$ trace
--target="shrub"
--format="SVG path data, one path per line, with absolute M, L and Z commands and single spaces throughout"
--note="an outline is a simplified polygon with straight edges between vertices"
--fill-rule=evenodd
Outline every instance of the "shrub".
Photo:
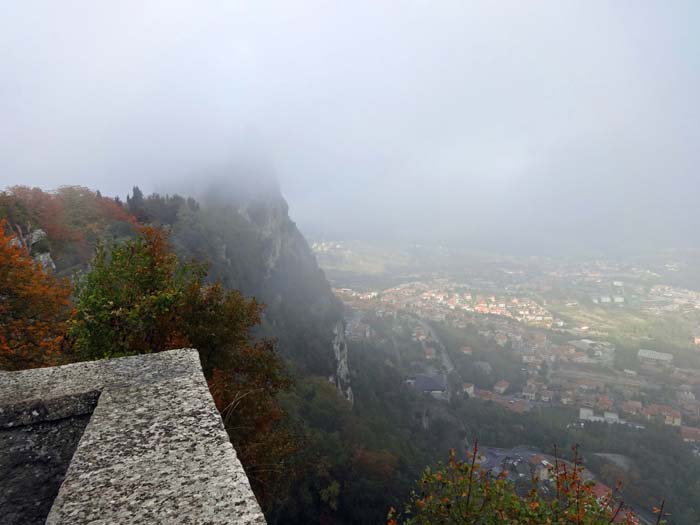
M 578 450 L 574 447 L 574 464 L 559 460 L 550 468 L 550 478 L 554 482 L 555 494 L 545 498 L 536 487 L 536 479 L 531 490 L 523 497 L 519 496 L 513 484 L 506 479 L 504 474 L 495 477 L 478 463 L 478 447 L 476 443 L 466 461 L 459 461 L 453 449 L 447 465 L 441 465 L 435 470 L 427 468 L 418 484 L 418 490 L 413 495 L 402 516 L 392 509 L 388 518 L 389 525 L 396 525 L 400 520 L 411 525 L 459 524 L 578 525 L 599 525 L 615 523 L 636 524 L 640 522 L 622 501 L 617 500 L 617 490 L 601 495 L 595 493 L 593 482 L 584 480 Z

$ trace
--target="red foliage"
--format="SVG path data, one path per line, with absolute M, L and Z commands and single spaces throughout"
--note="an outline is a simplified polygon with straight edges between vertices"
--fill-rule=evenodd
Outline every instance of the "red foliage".
M 60 199 L 54 194 L 46 192 L 36 187 L 32 188 L 21 186 L 15 186 L 10 189 L 12 196 L 26 207 L 32 214 L 36 221 L 36 224 L 21 224 L 21 228 L 29 230 L 38 227 L 43 229 L 50 238 L 59 242 L 77 240 L 77 232 L 71 231 L 71 227 L 67 227 L 64 206 Z
M 47 274 L 39 264 L 35 263 L 22 247 L 14 240 L 14 236 L 5 234 L 6 224 L 3 219 L 0 223 L 0 368 L 11 370 L 52 365 L 58 361 L 66 327 L 66 321 L 69 314 L 70 290 L 68 283 Z
M 100 195 L 95 198 L 99 215 L 104 219 L 110 221 L 119 221 L 128 222 L 135 225 L 137 222 L 136 218 L 127 211 L 121 204 L 110 198 L 104 197 Z

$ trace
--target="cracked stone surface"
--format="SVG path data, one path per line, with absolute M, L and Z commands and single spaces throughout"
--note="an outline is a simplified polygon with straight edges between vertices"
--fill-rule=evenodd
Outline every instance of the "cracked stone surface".
M 76 425 L 64 423 L 78 418 L 89 419 L 46 520 L 47 524 L 175 523 L 208 524 L 226 523 L 259 524 L 266 523 L 243 469 L 229 440 L 204 379 L 196 350 L 182 349 L 162 353 L 74 364 L 65 366 L 16 372 L 0 372 L 0 432 L 30 432 L 37 425 L 65 425 L 72 429 Z

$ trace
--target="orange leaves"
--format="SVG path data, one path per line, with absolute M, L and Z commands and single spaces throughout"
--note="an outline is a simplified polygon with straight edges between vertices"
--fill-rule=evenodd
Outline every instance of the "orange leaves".
M 59 359 L 69 311 L 70 297 L 70 289 L 67 282 L 58 279 L 46 273 L 39 264 L 35 263 L 25 250 L 14 241 L 14 236 L 6 234 L 6 223 L 3 219 L 0 223 L 0 368 L 14 370 L 55 364 Z
M 112 199 L 97 195 L 95 199 L 97 213 L 102 218 L 109 221 L 121 221 L 136 224 L 136 218 L 132 215 L 119 203 Z
M 232 379 L 229 373 L 227 373 L 220 369 L 214 367 L 211 377 L 208 382 L 210 392 L 219 411 L 223 413 L 226 407 L 230 405 L 232 393 L 230 387 L 231 381 Z
M 15 186 L 0 192 L 0 215 L 7 218 L 13 230 L 19 228 L 26 233 L 33 229 L 42 228 L 54 244 L 61 245 L 68 243 L 85 244 L 87 234 L 99 236 L 116 223 L 136 224 L 136 218 L 128 212 L 118 200 L 104 197 L 88 188 L 77 186 L 64 186 L 55 191 L 45 191 L 37 187 Z

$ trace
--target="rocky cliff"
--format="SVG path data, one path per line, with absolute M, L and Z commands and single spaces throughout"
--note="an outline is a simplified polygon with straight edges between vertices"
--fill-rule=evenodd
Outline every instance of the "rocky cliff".
M 280 352 L 302 373 L 337 377 L 339 389 L 345 397 L 351 399 L 347 369 L 347 346 L 337 340 L 345 334 L 338 327 L 343 318 L 342 305 L 334 295 L 307 242 L 289 216 L 288 205 L 278 190 L 272 189 L 257 193 L 233 191 L 229 188 L 204 195 L 197 210 L 183 205 L 172 227 L 174 243 L 182 256 L 210 261 L 210 275 L 232 288 L 236 288 L 265 304 L 265 316 L 262 334 L 278 338 Z
M 35 261 L 42 265 L 45 271 L 52 272 L 56 270 L 56 266 L 49 250 L 44 242 L 47 238 L 46 232 L 40 228 L 33 228 L 29 224 L 25 230 L 17 224 L 13 230 L 15 236 L 12 243 L 22 246 L 31 254 Z
M 334 329 L 335 336 L 333 342 L 333 347 L 336 364 L 336 370 L 335 374 L 332 378 L 334 381 L 339 392 L 352 404 L 354 403 L 354 396 L 350 381 L 350 377 L 348 363 L 348 349 L 345 334 L 345 325 L 344 321 L 338 321 Z
M 0 218 L 8 217 L 7 227 L 17 234 L 17 238 L 44 267 L 65 276 L 87 269 L 95 244 L 116 242 L 134 235 L 134 222 L 159 225 L 171 230 L 170 238 L 181 259 L 208 262 L 210 278 L 265 303 L 265 311 L 261 335 L 277 338 L 281 354 L 292 364 L 295 373 L 339 377 L 343 396 L 348 396 L 347 352 L 345 344 L 336 342 L 340 332 L 336 328 L 343 318 L 341 303 L 336 299 L 307 242 L 289 216 L 288 206 L 275 182 L 254 172 L 245 183 L 237 176 L 234 183 L 225 177 L 193 197 L 145 195 L 136 187 L 124 207 L 120 201 L 108 199 L 85 188 L 68 187 L 49 193 L 36 189 L 0 193 Z M 57 210 L 58 215 L 45 213 L 45 209 Z

